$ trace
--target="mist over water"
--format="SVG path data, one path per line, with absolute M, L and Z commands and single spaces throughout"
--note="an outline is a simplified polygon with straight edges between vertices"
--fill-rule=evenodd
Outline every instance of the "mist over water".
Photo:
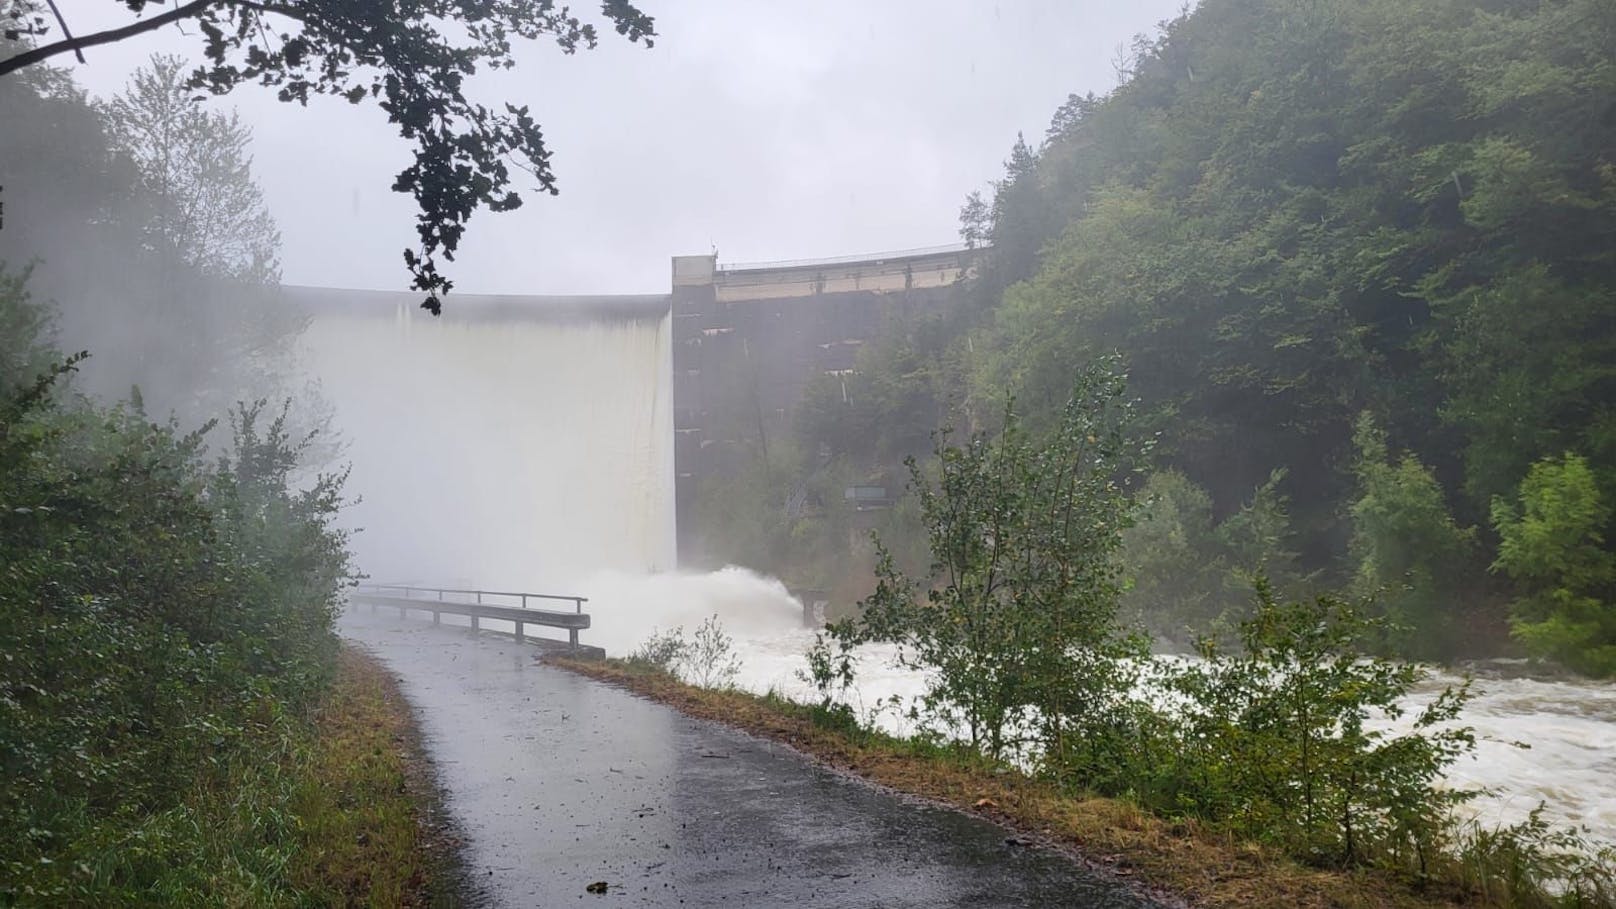
M 739 567 L 731 566 L 712 572 L 679 572 L 645 576 L 608 571 L 585 580 L 581 588 L 590 597 L 589 608 L 594 623 L 586 639 L 614 656 L 629 653 L 654 632 L 683 628 L 687 635 L 709 617 L 717 616 L 727 634 L 733 637 L 743 661 L 749 661 L 760 642 L 768 642 L 801 625 L 801 606 L 780 581 Z
M 669 318 L 626 318 L 604 311 L 599 319 L 545 319 L 537 301 L 530 320 L 477 318 L 472 303 L 463 307 L 439 319 L 418 315 L 408 304 L 316 315 L 304 341 L 303 362 L 334 406 L 336 428 L 346 446 L 342 460 L 353 466 L 347 489 L 360 500 L 347 514 L 358 566 L 377 582 L 585 596 L 594 623 L 583 639 L 616 655 L 628 653 L 656 630 L 693 629 L 713 614 L 740 640 L 799 626 L 802 607 L 778 581 L 735 566 L 707 573 L 676 571 L 670 333 Z

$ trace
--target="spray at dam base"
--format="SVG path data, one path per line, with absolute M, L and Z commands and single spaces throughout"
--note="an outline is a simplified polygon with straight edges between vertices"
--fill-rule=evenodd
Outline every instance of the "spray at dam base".
M 303 366 L 332 405 L 355 503 L 348 514 L 356 563 L 373 581 L 561 593 L 588 597 L 593 624 L 584 641 L 623 656 L 656 631 L 693 628 L 716 614 L 741 657 L 740 687 L 809 699 L 818 695 L 799 675 L 814 632 L 802 627 L 802 607 L 780 582 L 734 566 L 711 572 L 677 571 L 673 308 L 666 297 L 570 298 L 461 297 L 438 320 L 417 311 L 413 295 L 292 289 L 313 315 L 302 349 Z M 1483 824 L 1519 822 L 1541 803 L 1550 822 L 1586 827 L 1599 840 L 1616 843 L 1616 683 L 1479 678 L 1463 721 L 1475 729 L 1478 748 L 1449 773 L 1453 785 L 1487 790 L 1469 808 Z M 922 677 L 894 667 L 890 649 L 866 648 L 852 702 L 854 710 L 891 733 L 912 733 L 903 708 L 923 690 Z M 1415 697 L 1429 697 L 1455 677 L 1438 675 Z

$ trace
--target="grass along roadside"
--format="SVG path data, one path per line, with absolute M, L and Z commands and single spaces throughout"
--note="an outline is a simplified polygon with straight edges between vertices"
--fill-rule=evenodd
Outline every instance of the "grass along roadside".
M 303 889 L 330 905 L 411 906 L 456 905 L 460 882 L 457 852 L 458 840 L 442 808 L 440 795 L 411 710 L 393 675 L 374 658 L 353 645 L 344 644 L 334 691 L 315 719 L 315 739 L 304 767 L 306 779 L 293 810 L 300 817 L 303 842 L 294 862 L 294 878 Z
M 962 750 L 894 737 L 836 722 L 819 709 L 776 696 L 690 686 L 666 674 L 612 660 L 599 662 L 552 658 L 553 665 L 622 687 L 696 717 L 723 723 L 794 747 L 826 765 L 883 786 L 990 819 L 1031 838 L 1073 851 L 1082 859 L 1153 890 L 1207 907 L 1435 907 L 1467 904 L 1458 892 L 1421 892 L 1388 874 L 1371 871 L 1331 871 L 1306 867 L 1272 849 L 1238 841 L 1192 822 L 1168 822 L 1119 799 L 1073 798 L 1049 784 Z
M 150 814 L 121 813 L 83 824 L 84 832 L 51 860 L 7 883 L 0 904 L 86 906 L 152 905 L 257 907 L 457 905 L 460 881 L 454 833 L 441 819 L 439 795 L 409 709 L 391 675 L 373 658 L 350 645 L 339 652 L 334 680 L 311 716 L 292 717 L 268 700 L 252 733 L 216 755 L 198 757 L 205 766 L 179 803 Z

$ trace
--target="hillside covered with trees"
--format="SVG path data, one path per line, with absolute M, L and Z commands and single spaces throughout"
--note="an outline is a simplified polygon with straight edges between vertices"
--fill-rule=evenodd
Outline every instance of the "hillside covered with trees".
M 962 208 L 962 236 L 990 248 L 977 277 L 951 308 L 898 324 L 861 355 L 858 373 L 807 395 L 796 417 L 798 452 L 830 451 L 833 461 L 775 456 L 793 470 L 759 470 L 709 497 L 757 515 L 734 550 L 764 567 L 832 587 L 846 572 L 868 573 L 833 502 L 822 515 L 786 516 L 775 499 L 829 476 L 892 475 L 905 455 L 925 456 L 929 428 L 988 429 L 1012 396 L 1030 428 L 1053 426 L 1076 372 L 1104 355 L 1119 354 L 1141 413 L 1134 431 L 1155 443 L 1134 486 L 1136 508 L 1121 551 L 1127 613 L 1161 637 L 1181 641 L 1244 616 L 1258 571 L 1283 589 L 1371 594 L 1396 627 L 1382 644 L 1393 652 L 1434 660 L 1525 651 L 1598 676 L 1616 673 L 1616 555 L 1609 532 L 1616 493 L 1616 24 L 1616 9 L 1598 0 L 1379 0 L 1348 4 L 1269 0 L 1207 0 L 1132 48 L 1121 85 L 1107 96 L 1071 96 L 1037 144 L 1017 140 L 1002 179 Z M 900 554 L 915 528 L 895 511 L 886 534 Z
M 333 455 L 316 395 L 295 378 L 291 354 L 304 320 L 277 302 L 279 236 L 251 171 L 250 130 L 236 116 L 197 104 L 180 60 L 158 56 L 115 98 L 95 102 L 62 71 L 37 66 L 0 77 L 0 177 L 7 219 L 0 235 L 0 774 L 0 903 L 7 905 L 335 905 L 367 898 L 393 905 L 425 876 L 417 847 L 416 793 L 405 786 L 395 736 L 404 720 L 372 708 L 384 698 L 353 653 L 342 655 L 334 624 L 355 570 L 338 517 L 346 471 L 327 468 Z

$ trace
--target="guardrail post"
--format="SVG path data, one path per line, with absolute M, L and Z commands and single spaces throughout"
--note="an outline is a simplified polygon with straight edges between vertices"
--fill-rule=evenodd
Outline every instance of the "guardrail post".
M 476 631 L 480 629 L 480 621 L 477 615 L 470 616 L 472 630 Z
M 524 627 L 523 622 L 518 621 L 514 623 L 515 627 L 515 637 L 517 642 L 519 643 L 523 642 L 524 636 Z
M 441 612 L 437 610 L 433 610 L 433 622 L 435 626 L 441 624 Z
M 575 649 L 579 646 L 578 633 L 578 629 L 574 628 L 569 628 L 569 642 L 571 647 Z

